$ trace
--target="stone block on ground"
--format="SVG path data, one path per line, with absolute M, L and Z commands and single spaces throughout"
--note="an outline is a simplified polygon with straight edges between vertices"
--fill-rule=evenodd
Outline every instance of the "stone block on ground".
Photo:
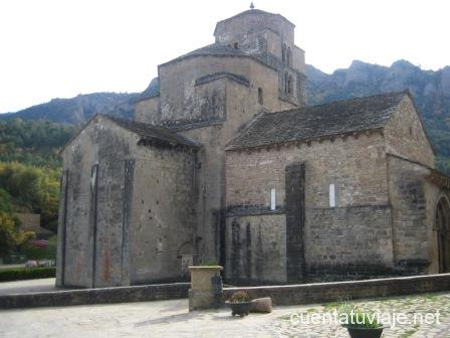
M 260 298 L 254 299 L 250 308 L 250 312 L 259 313 L 271 313 L 272 311 L 272 301 L 270 297 L 263 297 L 265 298 Z

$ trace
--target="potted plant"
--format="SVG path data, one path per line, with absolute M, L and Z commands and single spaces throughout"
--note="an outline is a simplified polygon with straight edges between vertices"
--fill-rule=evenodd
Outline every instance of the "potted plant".
M 346 327 L 349 333 L 352 338 L 380 338 L 385 327 L 377 319 L 377 315 L 373 314 L 362 312 L 356 309 L 352 309 L 351 311 L 346 311 L 346 316 L 348 319 L 347 323 L 341 326 Z
M 232 316 L 238 315 L 241 317 L 248 315 L 252 302 L 251 298 L 246 291 L 236 291 L 227 302 L 225 303 L 229 305 L 232 311 Z

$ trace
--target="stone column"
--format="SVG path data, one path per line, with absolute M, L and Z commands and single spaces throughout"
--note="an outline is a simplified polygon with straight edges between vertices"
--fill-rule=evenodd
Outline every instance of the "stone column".
M 189 270 L 191 274 L 191 289 L 189 289 L 189 311 L 197 310 L 202 309 L 206 309 L 215 308 L 217 303 L 216 294 L 215 296 L 212 281 L 213 277 L 220 274 L 220 271 L 224 268 L 221 266 L 190 266 Z

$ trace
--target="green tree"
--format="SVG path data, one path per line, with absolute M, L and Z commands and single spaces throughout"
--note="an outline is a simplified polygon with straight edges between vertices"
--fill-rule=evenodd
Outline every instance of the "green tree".
M 19 249 L 23 245 L 27 243 L 36 236 L 33 232 L 26 232 L 19 230 L 20 222 L 10 214 L 4 212 L 0 212 L 0 256 L 4 256 L 10 252 Z
M 41 226 L 52 231 L 56 231 L 58 214 L 59 188 L 59 170 L 51 168 L 38 168 L 14 162 L 12 163 L 0 163 L 0 185 L 6 193 L 11 196 L 12 204 L 32 212 L 41 214 Z
M 0 212 L 4 212 L 10 214 L 11 212 L 11 197 L 4 189 L 0 189 Z

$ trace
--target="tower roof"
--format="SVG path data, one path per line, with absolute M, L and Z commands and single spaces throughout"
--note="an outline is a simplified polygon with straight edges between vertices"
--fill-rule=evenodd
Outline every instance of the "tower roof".
M 238 19 L 243 18 L 250 15 L 254 16 L 258 15 L 269 16 L 273 16 L 281 19 L 293 27 L 295 27 L 295 24 L 294 24 L 283 16 L 279 14 L 267 12 L 262 10 L 256 9 L 249 9 L 233 16 L 229 18 L 222 20 L 217 23 L 214 31 L 214 35 L 216 35 L 218 30 L 218 27 L 231 21 Z

